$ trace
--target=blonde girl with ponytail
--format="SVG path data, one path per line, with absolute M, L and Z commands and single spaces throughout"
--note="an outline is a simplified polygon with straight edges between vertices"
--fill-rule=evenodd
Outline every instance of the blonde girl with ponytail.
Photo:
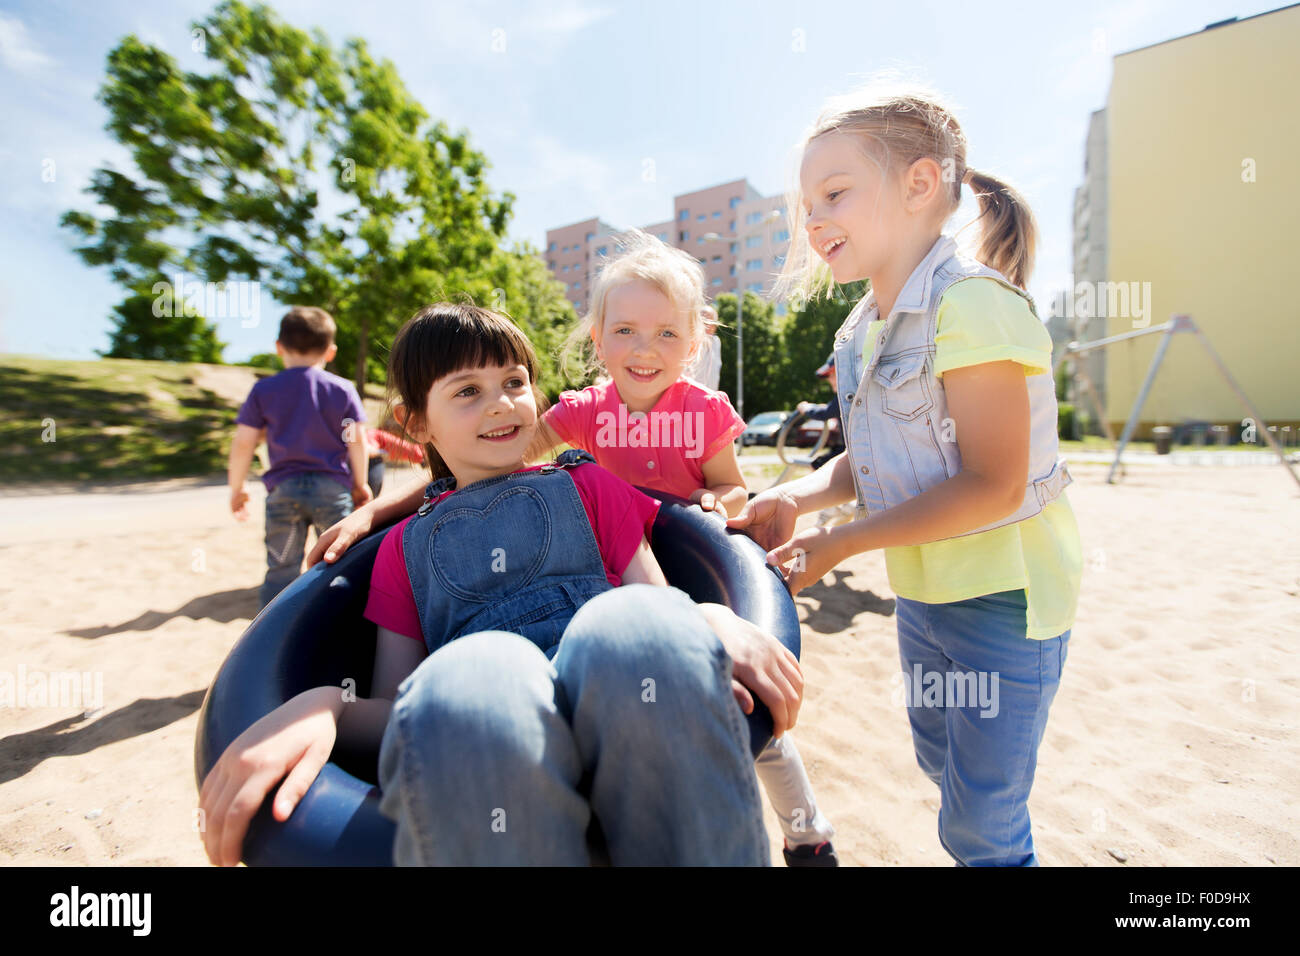
M 786 202 L 793 242 L 776 293 L 797 298 L 820 295 L 834 284 L 870 279 L 870 289 L 835 335 L 835 354 L 846 451 L 812 475 L 755 496 L 729 523 L 759 541 L 794 595 L 851 556 L 881 548 L 894 592 L 903 684 L 917 761 L 941 792 L 938 828 L 941 843 L 960 865 L 1037 865 L 1027 804 L 1050 705 L 1058 687 L 1075 615 L 1082 562 L 1078 529 L 1064 489 L 1071 479 L 1058 450 L 1050 339 L 1025 289 L 1034 261 L 1036 224 L 1024 197 L 1003 179 L 970 165 L 966 137 L 951 109 L 929 92 L 874 88 L 829 103 L 802 143 L 798 180 Z M 978 200 L 978 244 L 969 258 L 943 229 L 961 204 L 963 189 Z M 856 521 L 794 533 L 798 516 L 856 500 Z

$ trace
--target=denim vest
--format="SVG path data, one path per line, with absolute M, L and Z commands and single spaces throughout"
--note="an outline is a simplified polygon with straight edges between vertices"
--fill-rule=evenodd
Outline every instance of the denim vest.
M 1023 297 L 1034 310 L 1032 299 L 995 270 L 957 253 L 955 240 L 942 235 L 905 284 L 864 368 L 862 354 L 870 322 L 879 316 L 873 292 L 862 298 L 836 333 L 834 355 L 846 448 L 855 481 L 859 517 L 896 506 L 960 472 L 962 461 L 949 416 L 943 381 L 933 373 L 937 317 L 943 293 L 959 280 L 989 276 Z M 1012 514 L 954 537 L 979 533 L 1037 515 L 1072 479 L 1059 454 L 1056 398 L 1052 374 L 1026 376 L 1031 416 L 1029 465 L 1023 501 Z
M 511 631 L 529 639 L 552 658 L 568 621 L 587 600 L 611 588 L 585 508 L 567 468 L 596 461 L 584 450 L 568 450 L 543 468 L 476 481 L 434 505 L 436 497 L 456 484 L 452 477 L 438 479 L 427 486 L 425 502 L 404 529 L 402 547 L 428 653 L 461 636 L 485 630 Z

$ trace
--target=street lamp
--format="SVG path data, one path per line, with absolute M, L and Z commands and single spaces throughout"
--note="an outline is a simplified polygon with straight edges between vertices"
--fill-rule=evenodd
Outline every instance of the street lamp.
M 743 274 L 738 281 L 737 296 L 737 347 L 736 370 L 736 410 L 741 419 L 744 420 L 743 393 L 743 303 L 744 287 Z M 770 210 L 759 222 L 760 228 L 748 230 L 733 237 L 724 236 L 713 232 L 705 234 L 699 238 L 707 242 L 720 241 L 740 241 L 761 233 L 762 227 L 782 217 L 780 210 Z

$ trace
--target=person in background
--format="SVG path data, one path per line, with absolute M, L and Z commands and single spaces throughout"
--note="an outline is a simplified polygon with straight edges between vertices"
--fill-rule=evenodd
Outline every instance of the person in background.
M 818 377 L 827 378 L 833 392 L 827 403 L 820 405 L 808 402 L 800 402 L 796 407 L 796 411 L 807 414 L 810 419 L 824 421 L 826 429 L 832 429 L 823 452 L 811 463 L 814 471 L 844 451 L 841 428 L 834 354 L 815 373 Z
M 705 335 L 696 358 L 686 370 L 684 374 L 713 391 L 718 391 L 721 369 L 721 343 L 717 336 L 717 315 L 715 309 L 705 306 L 702 317 Z
M 383 484 L 385 457 L 420 465 L 424 460 L 423 450 L 417 445 L 404 440 L 381 428 L 373 428 L 365 427 L 364 432 L 365 443 L 368 459 L 368 484 L 375 499 L 380 495 Z
M 325 310 L 313 307 L 294 307 L 282 318 L 275 350 L 286 368 L 255 383 L 238 413 L 228 464 L 231 512 L 238 521 L 247 520 L 249 496 L 243 486 L 257 445 L 264 432 L 271 466 L 261 478 L 267 490 L 265 528 L 267 571 L 260 593 L 260 607 L 264 607 L 300 573 L 308 526 L 320 533 L 372 498 L 366 477 L 366 457 L 362 434 L 365 415 L 360 398 L 352 383 L 324 369 L 337 353 L 335 320 Z

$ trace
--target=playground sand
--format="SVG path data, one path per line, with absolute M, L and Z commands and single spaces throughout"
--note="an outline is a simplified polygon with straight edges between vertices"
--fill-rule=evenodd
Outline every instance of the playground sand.
M 1087 564 L 1065 675 L 1047 727 L 1030 807 L 1039 857 L 1044 865 L 1299 865 L 1300 671 L 1294 648 L 1300 622 L 1300 501 L 1294 482 L 1274 467 L 1131 469 L 1121 485 L 1104 484 L 1105 468 L 1078 466 L 1068 495 L 1078 516 Z M 0 680 L 65 672 L 91 676 L 63 686 L 80 699 L 0 707 L 0 864 L 194 865 L 207 863 L 196 832 L 193 745 L 198 709 L 211 677 L 254 613 L 262 571 L 260 497 L 247 524 L 230 520 L 222 485 L 170 482 L 97 494 L 50 493 L 0 497 L 0 599 L 5 607 Z M 936 836 L 938 792 L 916 766 L 900 696 L 893 602 L 881 554 L 860 555 L 799 596 L 807 689 L 796 738 L 844 865 L 951 865 Z M 780 864 L 780 832 L 767 809 L 773 861 Z M 83 716 L 94 703 L 96 680 L 102 680 L 102 707 Z

